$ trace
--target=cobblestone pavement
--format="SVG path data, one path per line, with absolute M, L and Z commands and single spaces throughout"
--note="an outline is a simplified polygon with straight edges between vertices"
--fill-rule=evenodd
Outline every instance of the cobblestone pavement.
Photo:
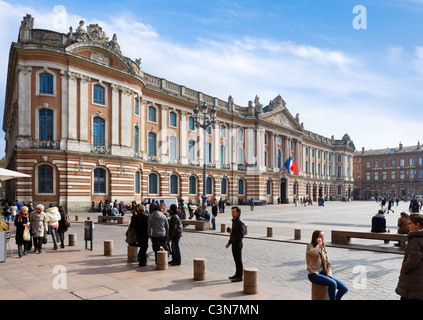
M 334 275 L 348 286 L 349 290 L 344 300 L 398 300 L 399 296 L 395 292 L 403 256 L 402 252 L 398 249 L 397 253 L 376 252 L 372 250 L 358 250 L 354 248 L 342 248 L 330 246 L 330 230 L 344 230 L 369 231 L 371 218 L 379 208 L 377 202 L 326 202 L 325 207 L 284 205 L 256 206 L 253 212 L 246 206 L 242 206 L 242 218 L 248 228 L 248 238 L 244 239 L 243 259 L 245 268 L 252 267 L 259 269 L 259 283 L 277 289 L 288 289 L 297 293 L 299 297 L 310 298 L 310 284 L 307 278 L 305 259 L 305 249 L 313 230 L 319 229 L 325 232 L 329 257 L 333 266 Z M 185 231 L 181 240 L 182 261 L 184 265 L 191 264 L 194 258 L 202 257 L 207 259 L 207 269 L 229 276 L 233 274 L 235 268 L 230 249 L 225 248 L 228 238 L 227 234 L 220 232 L 220 223 L 230 224 L 230 211 L 228 206 L 226 213 L 217 215 L 218 230 L 204 233 Z M 104 240 L 114 240 L 114 252 L 119 254 L 126 253 L 125 233 L 128 225 L 118 225 L 114 223 L 95 223 L 93 245 L 97 248 L 102 247 Z M 386 214 L 388 228 L 395 234 L 397 229 L 396 223 L 400 212 L 408 210 L 408 203 L 400 203 L 398 207 L 394 207 L 395 213 Z M 352 239 L 352 242 L 366 248 L 391 248 L 395 251 L 392 241 L 388 246 L 377 240 Z M 78 234 L 78 242 L 83 240 L 83 223 L 74 223 L 71 231 Z M 80 222 L 88 216 L 96 222 L 96 213 L 79 213 Z M 301 229 L 302 241 L 293 241 L 294 229 Z M 267 227 L 273 227 L 273 238 L 266 238 Z M 149 250 L 150 256 L 153 257 L 150 244 Z M 154 263 L 150 257 L 150 263 Z

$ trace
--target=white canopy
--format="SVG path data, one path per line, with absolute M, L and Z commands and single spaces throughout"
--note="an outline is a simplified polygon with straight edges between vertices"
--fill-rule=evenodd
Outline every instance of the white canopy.
M 24 174 L 19 172 L 6 169 L 2 168 L 0 168 L 0 181 L 3 181 L 15 178 L 31 177 L 30 175 Z

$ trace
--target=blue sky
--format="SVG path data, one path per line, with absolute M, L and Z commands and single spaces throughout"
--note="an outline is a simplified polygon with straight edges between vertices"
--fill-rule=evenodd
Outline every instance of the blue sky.
M 376 149 L 396 146 L 401 142 L 405 145 L 414 145 L 423 141 L 421 114 L 423 75 L 423 0 L 358 1 L 343 0 L 241 1 L 216 0 L 202 1 L 135 0 L 123 1 L 6 1 L 0 0 L 0 113 L 3 113 L 9 48 L 12 41 L 16 41 L 20 22 L 26 13 L 34 15 L 36 28 L 45 28 L 67 33 L 70 25 L 75 29 L 82 18 L 86 24 L 98 23 L 110 38 L 115 32 L 124 55 L 133 59 L 141 58 L 144 71 L 224 100 L 231 94 L 237 104 L 244 106 L 257 95 L 264 106 L 279 94 L 286 100 L 288 110 L 294 115 L 298 113 L 306 129 L 328 137 L 342 138 L 345 133 L 349 134 L 357 149 Z M 361 4 L 366 10 L 367 29 L 356 30 L 353 26 L 353 7 Z M 4 156 L 4 132 L 0 132 L 0 156 Z

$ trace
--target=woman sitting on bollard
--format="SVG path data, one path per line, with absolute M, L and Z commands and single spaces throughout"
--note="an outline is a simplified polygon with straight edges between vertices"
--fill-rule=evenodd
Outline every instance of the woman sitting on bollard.
M 332 267 L 328 257 L 324 241 L 324 233 L 319 230 L 315 230 L 312 235 L 311 243 L 307 246 L 306 257 L 308 276 L 310 282 L 324 286 L 328 286 L 328 292 L 330 300 L 341 300 L 342 296 L 349 290 L 343 283 L 332 275 Z

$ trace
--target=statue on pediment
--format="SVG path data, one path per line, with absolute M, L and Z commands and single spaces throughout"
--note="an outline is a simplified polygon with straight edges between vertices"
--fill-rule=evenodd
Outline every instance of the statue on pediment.
M 260 103 L 259 98 L 256 94 L 255 100 L 254 98 L 254 102 L 255 106 L 254 105 L 256 115 L 258 115 L 262 113 L 263 113 L 263 105 Z
M 284 100 L 282 99 L 281 95 L 278 95 L 277 97 L 269 102 L 268 111 L 271 111 L 277 108 L 285 108 L 286 104 Z

